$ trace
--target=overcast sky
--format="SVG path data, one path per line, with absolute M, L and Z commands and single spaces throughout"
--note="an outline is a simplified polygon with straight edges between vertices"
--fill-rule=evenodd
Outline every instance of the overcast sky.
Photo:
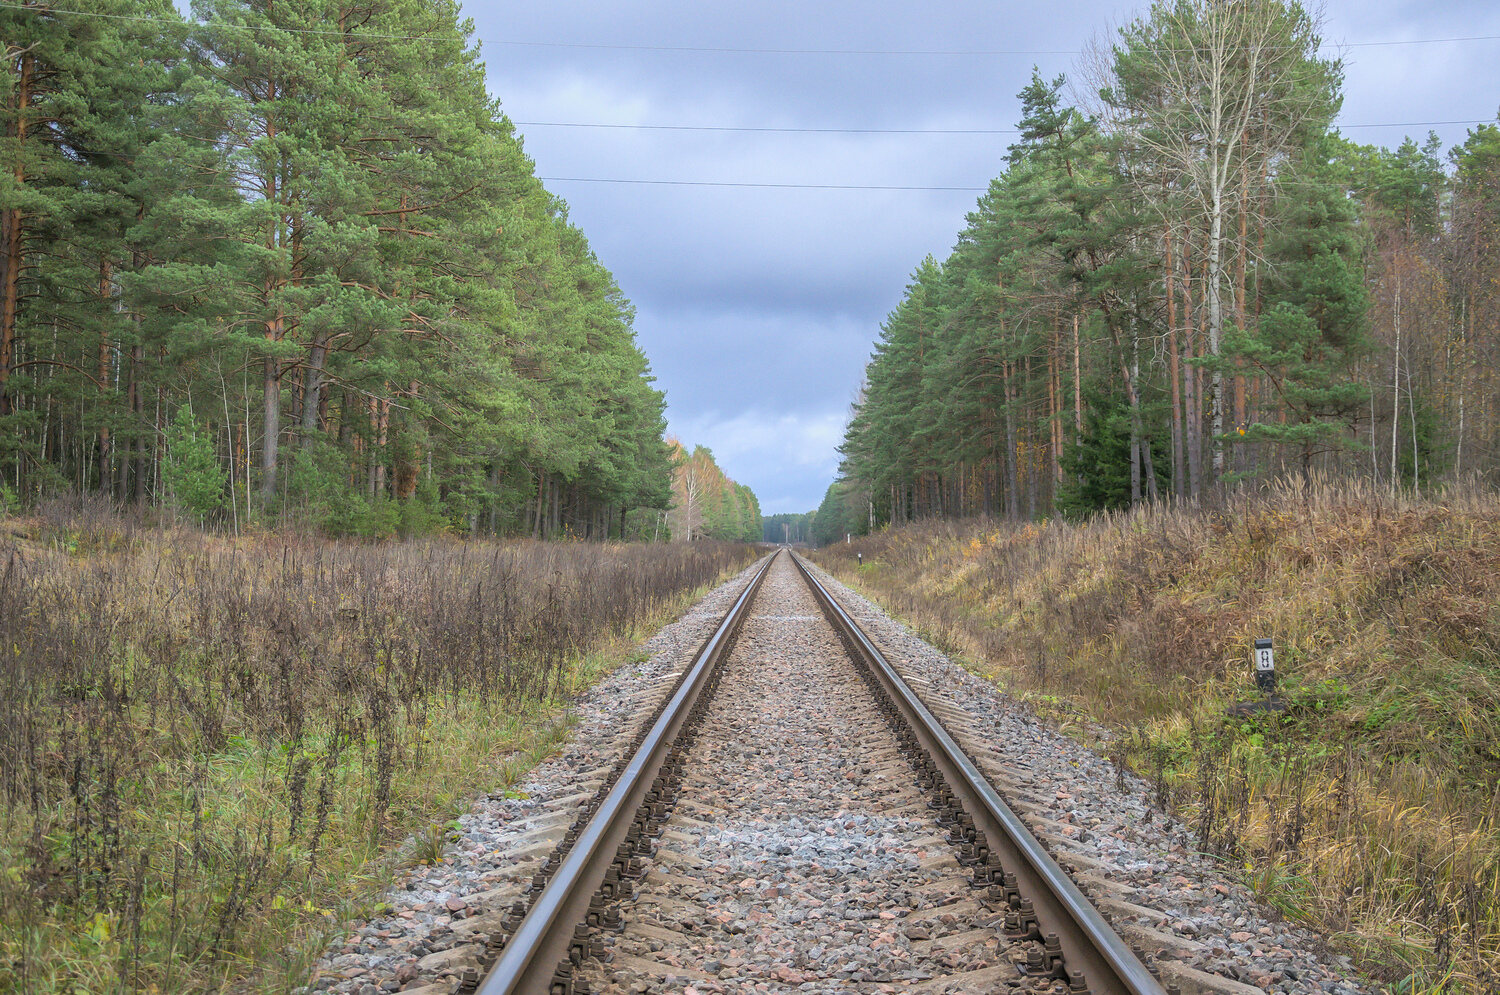
M 1108 2 L 919 4 L 860 0 L 735 3 L 470 2 L 493 93 L 523 133 L 527 152 L 637 307 L 636 333 L 668 398 L 670 429 L 687 443 L 709 445 L 726 473 L 755 490 L 766 513 L 814 509 L 837 469 L 836 444 L 879 328 L 923 255 L 946 256 L 978 192 L 671 186 L 583 182 L 576 178 L 981 188 L 999 171 L 1011 135 L 900 135 L 565 128 L 547 122 L 801 129 L 1006 129 L 1019 117 L 1016 96 L 1035 62 L 1047 76 L 1067 71 L 1089 39 L 1145 6 Z M 1500 4 L 1349 0 L 1328 6 L 1325 38 L 1349 46 L 1343 125 L 1358 140 L 1391 145 L 1427 127 L 1347 128 L 1351 125 L 1493 119 L 1500 96 L 1500 41 L 1368 46 L 1358 43 L 1500 34 Z M 1016 53 L 1020 54 L 826 54 L 826 50 Z M 1463 139 L 1464 125 L 1437 125 L 1446 146 Z M 673 49 L 781 49 L 777 52 L 682 51 Z
M 924 255 L 948 254 L 978 194 L 999 171 L 1013 134 L 853 134 L 685 129 L 1012 130 L 1019 111 L 1015 97 L 1036 65 L 1047 76 L 1072 73 L 1075 54 L 1147 6 L 1101 0 L 936 4 L 876 0 L 760 0 L 754 4 L 466 0 L 487 65 L 490 90 L 519 125 L 528 153 L 636 307 L 636 334 L 666 392 L 670 430 L 689 445 L 708 445 L 722 468 L 752 487 L 766 514 L 814 509 L 836 473 L 835 449 L 883 319 Z M 1427 122 L 1493 121 L 1500 105 L 1500 39 L 1384 44 L 1500 34 L 1500 5 L 1493 0 L 1331 0 L 1323 37 L 1347 62 L 1343 111 L 1338 123 L 1352 139 L 1394 146 L 1407 134 L 1426 136 Z M 584 182 L 586 179 L 957 188 L 956 190 L 787 189 L 756 187 Z M 1447 146 L 1461 142 L 1465 124 L 1431 124 Z M 559 127 L 554 125 L 656 125 L 666 129 Z

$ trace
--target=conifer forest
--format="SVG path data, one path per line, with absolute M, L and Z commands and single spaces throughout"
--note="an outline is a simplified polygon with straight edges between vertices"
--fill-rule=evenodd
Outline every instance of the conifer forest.
M 188 20 L 167 0 L 105 0 L 83 4 L 29 3 L 0 8 L 6 59 L 0 98 L 5 166 L 0 183 L 0 479 L 12 504 L 59 491 L 103 495 L 118 503 L 170 505 L 220 528 L 299 522 L 336 534 L 419 531 L 435 523 L 466 532 L 591 537 L 650 534 L 670 499 L 672 458 L 664 438 L 664 399 L 632 334 L 632 307 L 557 199 L 540 184 L 513 128 L 488 93 L 469 24 L 450 0 L 282 3 L 200 0 Z
M 1500 4 L 1376 0 L 1137 0 L 1106 23 L 1107 0 L 1046 4 L 493 3 L 455 0 L 0 0 L 0 992 L 70 995 L 901 991 L 1492 995 L 1500 989 L 1500 96 Z
M 1456 148 L 1442 149 L 1435 135 L 1391 149 L 1358 144 L 1330 124 L 1341 105 L 1342 63 L 1321 53 L 1317 24 L 1299 5 L 1258 0 L 1241 4 L 1158 2 L 1086 54 L 1072 79 L 1035 73 L 1020 96 L 1024 115 L 1003 170 L 976 205 L 948 258 L 921 260 L 902 299 L 883 326 L 843 446 L 843 479 L 828 491 L 814 532 L 822 543 L 892 521 L 985 514 L 1018 520 L 1186 499 L 1287 475 L 1355 478 L 1392 490 L 1500 472 L 1500 394 L 1493 379 L 1500 348 L 1500 303 L 1494 278 L 1500 259 L 1500 127 L 1481 124 Z

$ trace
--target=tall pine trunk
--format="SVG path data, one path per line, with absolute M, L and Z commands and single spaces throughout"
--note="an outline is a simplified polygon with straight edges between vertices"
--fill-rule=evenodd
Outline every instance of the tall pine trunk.
M 1186 483 L 1185 477 L 1180 372 L 1180 363 L 1177 326 L 1177 307 L 1172 232 L 1169 226 L 1164 235 L 1165 258 L 1164 279 L 1168 316 L 1167 353 L 1171 406 L 1172 488 L 1174 495 L 1179 498 L 1183 497 Z
M 1212 360 L 1210 378 L 1210 442 L 1212 454 L 1211 465 L 1214 480 L 1218 481 L 1224 474 L 1224 455 L 1222 437 L 1224 429 L 1224 395 L 1223 373 L 1218 362 L 1220 356 L 1223 321 L 1222 293 L 1223 191 L 1217 183 L 1213 189 L 1207 264 L 1207 276 L 1205 290 L 1208 308 L 1207 323 L 1207 349 Z
M 327 338 L 325 332 L 320 331 L 314 337 L 309 350 L 308 366 L 305 372 L 301 424 L 301 446 L 304 450 L 312 448 L 319 425 L 319 418 L 322 408 L 324 379 L 324 367 L 327 355 Z
M 136 437 L 133 446 L 134 500 L 137 505 L 144 505 L 147 494 L 147 473 L 149 450 L 146 440 L 142 435 L 143 407 L 140 380 L 144 366 L 144 345 L 139 339 L 139 321 L 137 317 L 137 341 L 131 351 L 131 374 L 129 386 L 129 405 Z
M 1083 416 L 1081 398 L 1081 354 L 1079 317 L 1076 313 L 1073 317 L 1073 376 L 1075 445 L 1081 442 L 1083 434 Z
M 262 498 L 269 505 L 277 495 L 278 448 L 280 429 L 280 378 L 279 361 L 274 357 L 268 356 L 263 359 L 263 386 L 264 436 L 262 448 Z M 273 341 L 280 336 L 276 329 L 280 322 L 279 318 L 268 324 L 267 338 Z
M 1063 444 L 1063 429 L 1061 413 L 1061 388 L 1059 362 L 1059 339 L 1058 316 L 1054 315 L 1051 338 L 1048 351 L 1048 394 L 1049 408 L 1048 412 L 1051 474 L 1053 490 L 1063 482 L 1061 455 Z
M 9 380 L 14 361 L 15 344 L 19 317 L 20 276 L 24 261 L 24 212 L 19 208 L 8 208 L 0 212 L 0 417 L 12 413 L 13 407 L 9 391 Z M 19 72 L 11 98 L 16 111 L 14 131 L 15 162 L 13 176 L 16 192 L 24 190 L 27 180 L 24 155 L 27 137 L 27 112 L 31 104 L 35 65 L 33 56 L 28 52 L 19 59 Z
M 97 382 L 100 422 L 98 432 L 99 470 L 99 489 L 102 494 L 110 495 L 113 488 L 113 458 L 111 428 L 107 410 L 110 373 L 110 349 L 108 303 L 111 298 L 111 272 L 108 256 L 100 256 L 98 289 L 101 315 L 100 333 L 97 349 Z
M 1201 439 L 1202 411 L 1197 367 L 1189 362 L 1196 353 L 1197 330 L 1192 289 L 1192 268 L 1184 243 L 1184 303 L 1183 318 L 1184 326 L 1183 353 L 1184 429 L 1189 495 L 1194 501 L 1202 495 L 1202 443 Z
M 1006 451 L 1006 497 L 1007 517 L 1013 521 L 1018 520 L 1020 515 L 1017 458 L 1017 439 L 1012 401 L 1012 384 L 1013 364 L 1003 360 L 1002 365 Z
M 1400 415 L 1400 366 L 1402 338 L 1402 285 L 1401 262 L 1398 252 L 1393 253 L 1393 265 L 1395 280 L 1393 315 L 1394 343 L 1392 368 L 1393 372 L 1392 394 L 1393 399 L 1390 476 L 1392 493 L 1396 491 L 1398 484 L 1398 439 Z

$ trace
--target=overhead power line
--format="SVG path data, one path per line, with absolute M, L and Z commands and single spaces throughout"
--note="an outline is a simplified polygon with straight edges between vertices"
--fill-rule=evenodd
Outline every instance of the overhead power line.
M 718 54 L 889 56 L 916 57 L 1074 56 L 1079 54 L 1078 50 L 1068 49 L 812 49 L 808 48 L 633 45 L 613 43 L 591 43 L 502 40 L 486 41 L 490 44 L 524 47 Z M 1500 34 L 1417 39 L 1397 39 L 1331 44 L 1323 46 L 1334 49 L 1492 41 L 1500 41 Z
M 1418 127 L 1430 127 L 1456 125 L 1475 125 L 1496 123 L 1494 118 L 1481 119 L 1436 121 L 1342 124 L 1335 122 L 1333 126 L 1340 129 L 1349 128 Z
M 718 54 L 847 56 L 962 57 L 1035 56 L 1072 56 L 1080 53 L 1069 49 L 849 49 L 659 45 L 503 39 L 485 39 L 487 44 L 513 47 Z M 295 28 L 266 25 L 237 24 L 221 20 L 210 23 L 252 31 L 273 31 L 281 33 L 345 38 L 353 41 L 368 40 L 435 41 L 435 35 L 408 35 L 350 32 L 333 29 Z M 179 27 L 196 25 L 193 21 L 37 6 L 6 0 L 0 0 L 0 8 L 42 14 L 88 17 Z M 1336 49 L 1500 41 L 1500 34 L 1411 39 L 1394 39 L 1348 42 L 1327 46 Z
M 685 125 L 584 122 L 513 121 L 519 127 L 547 127 L 593 129 L 645 130 L 701 132 L 823 134 L 955 135 L 995 135 L 1020 133 L 1017 128 L 989 129 L 903 129 L 881 128 L 805 127 Z
M 974 135 L 985 136 L 1018 134 L 1020 129 L 1012 128 L 991 129 L 926 129 L 746 126 L 646 124 L 592 122 L 520 121 L 511 121 L 517 127 L 545 127 L 590 129 L 746 133 L 917 135 Z M 1494 119 L 1342 124 L 1335 124 L 1340 128 L 1429 127 L 1452 125 L 1471 125 L 1493 123 Z
M 453 35 L 405 35 L 353 32 L 334 29 L 298 28 L 266 24 L 242 24 L 221 18 L 206 23 L 215 27 L 227 27 L 248 31 L 272 31 L 285 34 L 337 37 L 352 41 L 375 40 L 410 41 L 452 40 Z M 9 9 L 41 14 L 99 18 L 110 20 L 162 25 L 166 27 L 189 28 L 204 26 L 204 22 L 188 20 L 153 17 L 51 7 L 42 7 L 4 0 L 0 5 L 0 9 Z
M 572 182 L 643 185 L 743 188 L 842 190 L 952 192 L 986 192 L 989 187 L 961 186 L 880 185 L 846 184 L 712 181 L 644 179 L 597 177 L 559 177 L 537 176 L 538 180 L 544 182 Z

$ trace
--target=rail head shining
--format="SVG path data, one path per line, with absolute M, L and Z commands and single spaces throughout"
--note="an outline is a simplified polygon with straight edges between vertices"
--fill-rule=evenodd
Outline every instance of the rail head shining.
M 557 965 L 568 956 L 575 925 L 584 921 L 590 900 L 601 884 L 688 714 L 748 612 L 748 608 L 777 553 L 772 553 L 760 566 L 714 632 L 701 646 L 681 683 L 618 778 L 576 840 L 478 988 L 477 995 L 548 995 Z
M 792 554 L 793 560 L 828 617 L 853 651 L 864 659 L 907 720 L 920 743 L 941 770 L 949 786 L 1001 856 L 1006 870 L 1016 874 L 1022 894 L 1031 900 L 1043 931 L 1058 933 L 1069 969 L 1082 970 L 1092 995 L 1167 995 L 1163 986 L 1101 916 L 1092 903 L 1049 854 L 964 751 L 848 613 L 837 602 L 798 555 Z

